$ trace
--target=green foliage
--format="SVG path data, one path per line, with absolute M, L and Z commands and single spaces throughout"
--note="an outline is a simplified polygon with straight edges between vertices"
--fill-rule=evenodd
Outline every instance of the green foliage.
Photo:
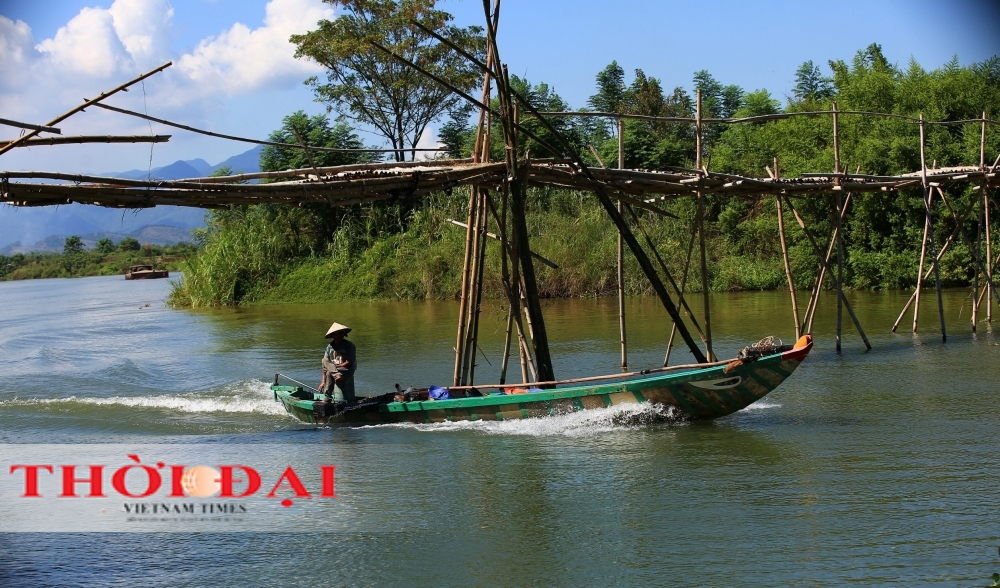
M 472 153 L 474 140 L 473 136 L 474 130 L 470 124 L 469 119 L 475 109 L 474 104 L 463 102 L 449 110 L 449 120 L 438 129 L 438 139 L 446 148 L 446 155 L 451 158 L 460 158 L 467 157 Z
M 338 149 L 364 149 L 365 145 L 354 131 L 347 123 L 341 122 L 331 126 L 328 117 L 321 115 L 309 116 L 301 110 L 283 118 L 282 128 L 270 133 L 269 141 L 293 144 L 298 144 L 296 131 L 306 145 Z M 261 171 L 275 171 L 308 168 L 314 164 L 319 167 L 343 165 L 377 160 L 371 153 L 332 152 L 328 151 L 311 151 L 308 156 L 304 150 L 267 146 L 261 152 L 260 161 Z
M 333 21 L 319 20 L 318 29 L 302 35 L 292 35 L 290 41 L 297 46 L 295 56 L 311 58 L 327 69 L 325 84 L 316 77 L 307 80 L 320 102 L 357 122 L 374 127 L 396 148 L 415 147 L 428 124 L 455 107 L 461 98 L 431 79 L 400 63 L 371 44 L 375 42 L 409 61 L 420 65 L 458 88 L 471 91 L 481 80 L 481 73 L 474 65 L 412 24 L 412 20 L 445 36 L 470 53 L 482 57 L 485 49 L 485 40 L 479 27 L 462 28 L 451 25 L 452 15 L 435 8 L 435 0 L 325 0 L 344 9 Z M 404 151 L 398 151 L 395 157 L 400 161 L 404 160 Z
M 83 253 L 85 249 L 82 241 L 79 236 L 73 235 L 74 236 L 67 237 L 64 242 L 63 254 L 68 256 Z
M 626 88 L 624 71 L 615 60 L 596 76 L 598 92 L 589 98 L 588 105 L 596 111 L 601 112 L 623 112 L 622 107 L 626 97 Z
M 141 247 L 139 241 L 132 237 L 127 237 L 118 242 L 118 250 L 124 252 L 139 251 Z
M 819 68 L 811 60 L 803 63 L 798 69 L 795 77 L 796 83 L 793 89 L 793 95 L 798 101 L 813 100 L 823 100 L 834 96 L 834 89 L 831 78 L 824 77 Z
M 99 254 L 104 255 L 108 255 L 115 251 L 115 246 L 111 239 L 107 238 L 102 238 L 95 243 L 94 251 Z

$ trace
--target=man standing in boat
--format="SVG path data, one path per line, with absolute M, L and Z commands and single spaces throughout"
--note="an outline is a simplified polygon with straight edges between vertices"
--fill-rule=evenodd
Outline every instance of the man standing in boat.
M 356 368 L 356 346 L 344 338 L 352 329 L 334 321 L 324 337 L 331 340 L 324 353 L 322 360 L 322 382 L 319 390 L 324 393 L 328 402 L 345 400 L 350 401 L 355 400 L 354 375 Z

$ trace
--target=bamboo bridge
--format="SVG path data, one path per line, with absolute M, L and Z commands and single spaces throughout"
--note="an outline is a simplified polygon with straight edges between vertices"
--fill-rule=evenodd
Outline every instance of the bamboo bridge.
M 0 171 L 0 202 L 17 207 L 48 206 L 75 203 L 130 209 L 169 205 L 217 209 L 237 205 L 322 203 L 333 207 L 421 197 L 466 186 L 471 187 L 467 222 L 466 233 L 453 386 L 474 385 L 486 242 L 491 237 L 502 243 L 501 279 L 509 307 L 500 382 L 505 381 L 511 344 L 517 345 L 522 382 L 555 381 L 537 288 L 525 217 L 525 189 L 535 185 L 593 192 L 619 232 L 618 273 L 621 361 L 623 372 L 628 365 L 624 299 L 623 256 L 628 247 L 673 322 L 664 367 L 677 332 L 699 363 L 714 361 L 708 288 L 702 287 L 703 313 L 698 317 L 685 300 L 685 286 L 696 240 L 702 285 L 708 282 L 704 221 L 706 195 L 748 198 L 775 197 L 778 226 L 796 336 L 811 332 L 824 279 L 829 279 L 838 296 L 836 348 L 840 352 L 845 309 L 868 350 L 872 347 L 843 290 L 843 226 L 853 194 L 921 189 L 926 217 L 916 288 L 892 329 L 896 330 L 910 306 L 914 306 L 912 329 L 917 332 L 921 290 L 934 273 L 942 339 L 947 337 L 938 261 L 950 246 L 962 239 L 975 251 L 975 297 L 971 330 L 976 331 L 981 303 L 986 300 L 987 321 L 992 322 L 993 300 L 1000 304 L 992 275 L 1000 260 L 994 258 L 990 228 L 991 193 L 1000 183 L 1000 156 L 989 166 L 985 152 L 987 130 L 1000 122 L 986 118 L 956 121 L 928 121 L 896 114 L 836 110 L 789 113 L 739 119 L 703 118 L 699 92 L 695 118 L 642 116 L 587 112 L 539 112 L 510 87 L 505 64 L 501 64 L 495 37 L 499 0 L 491 12 L 486 4 L 487 55 L 484 63 L 433 31 L 423 30 L 478 66 L 485 76 L 479 100 L 373 42 L 373 48 L 432 78 L 480 108 L 472 158 L 360 164 L 164 181 L 148 181 L 52 172 Z M 703 125 L 760 123 L 795 116 L 830 117 L 836 169 L 781 178 L 778 160 L 766 168 L 770 177 L 746 177 L 709 171 L 702 163 Z M 841 170 L 838 121 L 841 116 L 899 117 L 919 126 L 921 169 L 897 176 L 868 175 Z M 630 118 L 694 126 L 696 139 L 696 168 L 665 171 L 623 169 L 624 120 Z M 397 152 L 402 150 L 341 150 L 297 144 L 283 144 L 215 133 L 102 104 L 104 99 L 170 66 L 169 62 L 40 125 L 0 119 L 0 124 L 29 130 L 19 138 L 0 144 L 0 154 L 25 145 L 103 142 L 163 142 L 168 136 L 32 138 L 42 133 L 60 134 L 57 124 L 85 108 L 95 106 L 193 132 L 233 140 L 312 151 L 368 151 Z M 697 211 L 680 286 L 635 215 L 634 208 L 672 217 L 660 204 L 680 198 L 694 199 Z M 618 123 L 619 154 L 617 170 L 601 167 L 588 166 L 574 148 L 548 123 L 553 117 L 605 117 Z M 979 125 L 981 132 L 979 163 L 939 169 L 928 168 L 924 152 L 927 125 Z M 817 258 L 817 272 L 806 308 L 800 313 L 785 237 L 786 207 L 803 232 Z M 833 194 L 835 226 L 822 236 L 812 232 L 795 206 L 804 198 Z M 956 228 L 942 241 L 934 235 L 933 198 L 945 202 Z M 502 123 L 506 158 L 498 163 L 489 161 L 491 121 Z M 966 210 L 955 210 L 945 191 L 971 186 L 981 194 Z M 521 124 L 522 115 L 534 118 L 557 142 L 552 145 Z M 548 158 L 529 158 L 520 146 L 526 136 L 548 151 Z M 975 239 L 966 232 L 965 223 L 969 218 L 978 218 Z M 495 224 L 496 234 L 486 232 L 489 224 Z M 490 106 L 495 95 L 500 109 Z M 981 253 L 985 236 L 985 260 Z

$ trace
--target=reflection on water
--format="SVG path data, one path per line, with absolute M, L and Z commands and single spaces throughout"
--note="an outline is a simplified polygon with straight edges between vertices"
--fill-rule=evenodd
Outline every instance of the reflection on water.
M 1000 518 L 993 481 L 1000 463 L 992 432 L 1000 419 L 997 340 L 991 333 L 969 333 L 967 292 L 946 292 L 949 341 L 942 345 L 936 329 L 936 304 L 925 305 L 922 335 L 887 332 L 909 293 L 853 293 L 850 298 L 875 348 L 868 353 L 846 319 L 844 354 L 833 352 L 834 297 L 824 294 L 816 327 L 816 349 L 794 375 L 760 403 L 715 423 L 686 423 L 644 407 L 621 407 L 523 422 L 377 426 L 353 429 L 314 427 L 291 419 L 273 402 L 267 386 L 276 371 L 316 384 L 325 328 L 334 320 L 350 325 L 359 352 L 358 391 L 373 394 L 412 384 L 446 383 L 450 381 L 456 302 L 388 302 L 177 311 L 163 308 L 167 281 L 127 282 L 116 277 L 1 283 L 0 357 L 0 441 L 10 443 L 222 443 L 235 447 L 288 445 L 288 451 L 338 463 L 338 490 L 345 498 L 323 508 L 331 520 L 365 521 L 359 528 L 327 534 L 0 535 L 0 585 L 103 583 L 109 578 L 146 585 L 290 583 L 348 585 L 696 584 L 742 582 L 755 585 L 875 583 L 890 581 L 979 585 L 995 570 Z M 546 319 L 558 378 L 614 372 L 618 369 L 617 306 L 614 300 L 545 300 Z M 786 293 L 744 293 L 712 295 L 713 328 L 720 357 L 768 335 L 794 338 Z M 670 326 L 656 299 L 628 301 L 629 359 L 635 369 L 661 363 Z M 479 379 L 492 381 L 498 374 L 504 319 L 497 304 L 489 302 L 483 318 Z M 687 364 L 690 355 L 676 347 L 671 361 Z M 150 566 L 149 552 L 165 563 Z

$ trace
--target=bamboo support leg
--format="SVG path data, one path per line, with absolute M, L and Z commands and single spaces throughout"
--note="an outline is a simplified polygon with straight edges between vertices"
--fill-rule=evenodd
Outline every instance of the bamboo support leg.
M 780 198 L 776 198 L 779 234 L 782 251 L 785 272 L 790 294 L 796 340 L 801 336 L 800 322 L 794 282 L 790 266 L 790 262 L 784 228 L 782 203 Z
M 843 285 L 843 252 L 842 211 L 842 193 L 838 191 L 836 197 L 836 207 L 837 283 L 838 294 L 837 301 L 836 340 L 836 351 L 840 353 L 842 344 Z M 841 170 L 839 143 L 839 131 L 837 102 L 832 102 L 833 141 L 835 164 L 835 173 L 839 177 L 835 180 L 839 183 Z
M 916 294 L 914 304 L 914 312 L 912 326 L 912 332 L 917 334 L 918 326 L 920 300 L 923 283 L 923 270 L 925 263 L 929 225 L 929 221 L 925 214 L 925 224 L 923 233 L 920 257 L 918 268 L 918 279 L 916 287 Z
M 453 385 L 460 385 L 462 376 L 461 372 L 464 358 L 465 331 L 468 300 L 473 238 L 475 233 L 474 222 L 477 213 L 476 208 L 478 201 L 478 188 L 473 186 L 470 190 L 470 197 L 468 209 L 467 229 L 463 265 L 459 312 L 455 351 L 455 361 L 453 375 Z
M 501 369 L 499 383 L 503 384 L 506 380 L 506 374 L 508 365 L 513 326 L 513 309 L 509 308 L 507 316 L 504 345 L 501 362 Z
M 837 286 L 838 290 L 837 311 L 836 334 L 836 348 L 837 352 L 841 352 L 842 338 L 842 334 L 843 302 L 844 298 L 843 291 L 843 259 L 844 255 L 843 246 L 842 216 L 841 212 L 842 206 L 842 200 L 841 193 L 837 191 L 837 200 L 836 205 L 837 211 L 836 236 L 837 254 Z
M 479 325 L 481 314 L 483 283 L 486 245 L 487 241 L 485 228 L 487 219 L 485 201 L 487 194 L 484 190 L 483 195 L 484 202 L 481 205 L 483 210 L 480 223 L 480 248 L 478 264 L 477 285 L 477 291 L 473 307 L 472 320 L 472 355 L 470 363 L 469 376 L 469 385 L 473 385 L 476 365 L 476 355 L 475 351 L 479 348 L 478 343 L 478 337 Z
M 697 234 L 697 227 L 692 231 L 687 250 L 686 260 L 681 283 L 679 290 L 679 296 L 678 309 L 684 306 L 684 298 L 687 280 L 693 252 L 694 241 Z M 675 335 L 677 330 L 677 325 L 672 323 L 671 333 L 668 342 L 667 348 L 664 359 L 663 367 L 667 367 L 669 360 Z
M 961 217 L 956 217 L 956 225 L 951 233 L 946 240 L 941 249 L 936 255 L 939 261 L 954 242 L 960 231 L 966 219 L 972 210 L 972 204 Z M 915 300 L 918 292 L 915 289 L 904 306 L 892 328 L 892 332 L 895 332 L 906 313 Z M 923 275 L 924 282 L 929 278 L 932 269 L 928 268 Z M 975 313 L 975 304 L 973 312 Z
M 827 266 L 831 263 L 834 248 L 838 234 L 835 225 L 831 230 L 827 240 L 827 247 L 825 259 L 825 265 L 822 260 L 820 261 L 817 276 L 812 288 L 809 302 L 804 318 L 803 327 L 802 331 L 805 333 L 812 333 L 815 316 L 821 294 Z M 843 209 L 841 214 L 845 216 L 851 201 L 853 195 L 849 192 L 844 201 Z
M 922 181 L 924 192 L 924 201 L 930 249 L 932 255 L 940 323 L 942 339 L 943 343 L 947 340 L 942 287 L 940 276 L 940 269 L 936 255 L 931 204 L 931 192 L 929 188 L 926 171 L 927 170 L 924 157 L 925 149 L 925 123 L 921 113 L 920 118 L 920 146 L 922 169 Z
M 823 256 L 811 233 L 806 226 L 803 220 L 789 200 L 785 200 L 789 207 L 818 258 L 822 260 L 825 267 L 833 280 L 836 281 L 828 262 Z M 853 321 L 868 350 L 872 349 L 871 345 L 852 308 L 848 300 L 843 295 L 842 290 L 838 290 L 843 301 L 844 305 Z
M 697 196 L 698 200 L 698 220 L 701 275 L 702 294 L 704 310 L 704 326 L 706 353 L 707 361 L 715 361 L 715 356 L 712 348 L 710 303 L 709 290 L 709 280 L 707 266 L 706 243 L 704 223 L 704 197 L 700 192 Z
M 985 191 L 983 196 L 984 200 L 985 215 L 986 252 L 987 262 L 993 258 L 992 253 L 991 228 L 990 219 L 990 212 L 989 191 Z M 987 308 L 986 306 L 987 323 L 992 323 L 992 299 L 987 296 Z M 992 271 L 992 265 L 990 269 Z
M 622 235 L 619 230 L 617 240 L 617 278 L 619 313 L 621 356 L 621 368 L 623 372 L 627 371 L 628 364 L 627 355 L 627 341 L 625 307 L 624 264 L 624 244 Z M 618 169 L 624 169 L 624 151 L 623 120 L 619 118 L 618 123 Z M 623 204 L 620 199 L 616 206 L 620 215 L 623 210 Z
M 968 211 L 960 218 L 956 213 L 949 203 L 942 189 L 939 186 L 935 188 L 948 208 L 956 222 L 956 227 L 953 232 L 954 233 L 961 231 L 962 235 L 970 249 L 974 249 L 976 246 L 974 242 L 968 234 L 965 229 L 964 221 L 970 211 Z M 999 304 L 1000 299 L 997 295 L 992 277 L 993 273 L 991 268 L 989 272 L 985 272 L 984 276 L 986 280 L 986 291 L 992 291 Z M 940 259 L 940 255 L 937 257 Z
M 474 223 L 475 228 L 473 246 L 473 256 L 470 277 L 469 297 L 467 308 L 464 349 L 461 379 L 462 385 L 467 385 L 469 381 L 469 375 L 472 363 L 474 363 L 476 350 L 474 325 L 476 314 L 476 307 L 481 284 L 479 280 L 481 255 L 481 247 L 485 238 L 483 234 L 482 217 L 483 207 L 482 191 L 478 191 L 477 214 Z
M 706 342 L 706 336 L 688 304 L 681 293 L 682 289 L 677 284 L 658 251 L 652 240 L 643 227 L 634 211 L 631 207 L 626 207 L 635 225 L 643 236 L 646 243 L 674 291 L 678 293 L 679 299 L 677 307 L 678 311 L 685 310 L 703 343 Z

